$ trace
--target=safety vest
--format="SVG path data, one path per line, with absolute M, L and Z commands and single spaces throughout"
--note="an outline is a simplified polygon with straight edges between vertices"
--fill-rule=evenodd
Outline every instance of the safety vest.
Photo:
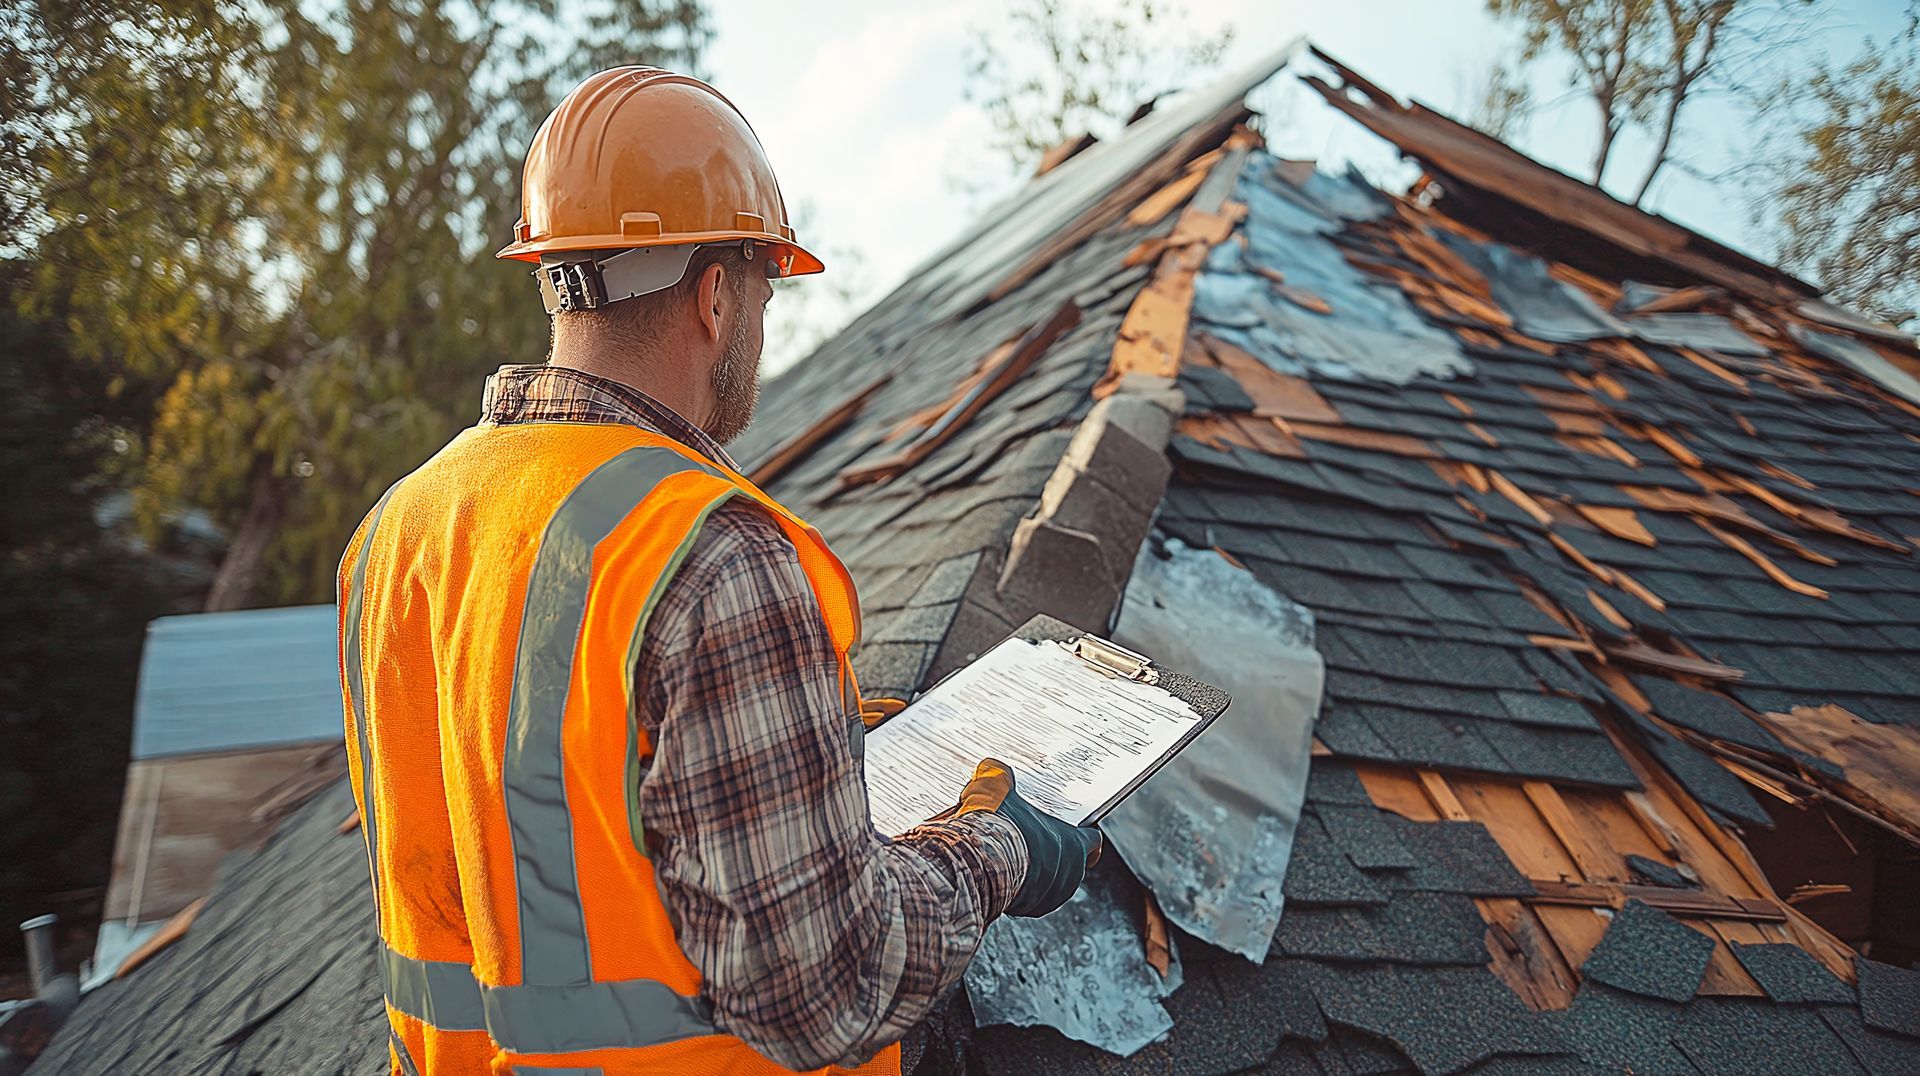
M 679 948 L 649 862 L 636 797 L 640 769 L 652 746 L 636 715 L 633 669 L 649 613 L 713 509 L 739 495 L 760 502 L 792 541 L 833 640 L 847 717 L 858 720 L 858 691 L 847 658 L 861 630 L 854 585 L 819 534 L 736 473 L 667 438 L 625 425 L 536 423 L 470 428 L 386 494 L 355 533 L 340 567 L 340 656 L 350 770 L 372 873 L 394 1072 L 527 1074 L 776 1073 L 787 1071 L 715 1027 L 698 972 Z M 855 1071 L 899 1073 L 897 1044 Z

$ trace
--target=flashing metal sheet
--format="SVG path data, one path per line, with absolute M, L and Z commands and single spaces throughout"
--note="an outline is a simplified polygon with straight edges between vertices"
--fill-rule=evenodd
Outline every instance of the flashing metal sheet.
M 173 616 L 156 619 L 148 626 L 135 703 L 132 757 L 138 759 L 342 739 L 343 721 L 335 605 L 324 605 Z
M 1000 918 L 990 926 L 964 976 L 976 1025 L 1050 1026 L 1071 1038 L 1121 1056 L 1130 1055 L 1167 1034 L 1174 1022 L 1160 1001 L 1180 986 L 1182 977 L 1176 942 L 1169 974 L 1163 979 L 1146 961 L 1144 954 L 1143 902 L 1140 890 L 1116 863 L 1090 871 L 1085 884 L 1066 905 L 1042 918 Z
M 1324 684 L 1324 662 L 1313 646 L 1313 614 L 1209 550 L 1197 550 L 1171 538 L 1143 546 L 1124 597 L 1115 640 L 1228 691 L 1235 700 L 1227 713 L 1104 820 L 1102 830 L 1129 867 L 1155 894 L 1167 918 L 1196 937 L 1259 962 L 1267 954 L 1283 908 L 1282 888 L 1308 777 L 1312 732 Z
M 1405 384 L 1421 376 L 1452 377 L 1471 373 L 1472 365 L 1450 334 L 1430 323 L 1411 306 L 1399 289 L 1357 270 L 1328 237 L 1372 210 L 1354 178 L 1317 177 L 1298 187 L 1281 176 L 1275 156 L 1262 151 L 1249 156 L 1233 195 L 1249 209 L 1240 230 L 1247 244 L 1227 243 L 1214 248 L 1196 281 L 1192 318 L 1212 332 L 1283 373 Z M 1286 288 L 1320 298 L 1331 308 L 1326 314 L 1307 309 L 1281 296 L 1270 279 L 1255 269 L 1280 273 Z
M 1657 313 L 1627 316 L 1623 319 L 1634 337 L 1644 342 L 1673 347 L 1685 347 L 1737 355 L 1766 355 L 1770 349 L 1737 327 L 1731 320 L 1716 314 L 1700 313 Z
M 1543 260 L 1499 243 L 1474 241 L 1443 231 L 1438 236 L 1487 279 L 1495 303 L 1513 318 L 1516 329 L 1541 341 L 1561 343 L 1634 335 L 1625 323 L 1603 309 L 1585 293 L 1552 277 Z
M 1797 341 L 1817 354 L 1845 365 L 1912 403 L 1920 403 L 1920 381 L 1895 365 L 1874 347 L 1858 339 L 1792 325 L 1789 330 Z

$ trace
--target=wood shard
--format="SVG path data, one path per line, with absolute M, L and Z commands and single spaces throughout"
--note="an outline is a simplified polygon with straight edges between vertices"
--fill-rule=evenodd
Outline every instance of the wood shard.
M 1185 203 L 1204 180 L 1207 174 L 1206 169 L 1189 167 L 1188 170 L 1138 203 L 1126 217 L 1126 224 L 1137 227 L 1154 223 Z
M 1553 518 L 1538 502 L 1499 472 L 1489 469 L 1489 478 L 1493 489 L 1497 491 L 1544 527 L 1550 526 Z
M 1164 979 L 1171 973 L 1171 946 L 1167 922 L 1151 890 L 1147 888 L 1144 892 L 1144 945 L 1146 962 Z
M 1441 454 L 1431 445 L 1414 437 L 1348 426 L 1275 419 L 1285 431 L 1297 437 L 1386 452 L 1415 458 L 1438 459 Z
M 1728 681 L 1743 679 L 1747 673 L 1743 670 L 1701 658 L 1657 650 L 1641 642 L 1608 645 L 1605 649 L 1607 656 L 1632 664 L 1700 677 L 1707 680 Z
M 1829 704 L 1816 707 L 1795 707 L 1789 712 L 1761 712 L 1759 721 L 1792 747 L 1844 767 L 1852 801 L 1865 810 L 1897 823 L 1913 839 L 1920 840 L 1920 786 L 1911 777 L 1920 761 L 1920 731 L 1908 725 L 1870 723 L 1840 705 Z
M 1008 348 L 1005 358 L 990 367 L 983 378 L 935 422 L 896 454 L 874 463 L 846 468 L 838 475 L 841 489 L 887 481 L 910 468 L 936 450 L 1024 374 L 1053 343 L 1080 322 L 1081 314 L 1076 304 L 1067 299 L 1046 320 L 1033 326 Z
M 1574 505 L 1576 511 L 1601 530 L 1611 536 L 1650 547 L 1658 545 L 1656 539 L 1640 520 L 1632 509 L 1591 505 Z
M 156 955 L 186 936 L 197 917 L 207 903 L 207 898 L 203 896 L 190 904 L 170 918 L 151 936 L 124 957 L 114 972 L 114 979 L 124 978 Z
M 1610 623 L 1623 632 L 1630 632 L 1633 628 L 1633 623 L 1626 618 L 1610 603 L 1589 588 L 1585 593 L 1591 605 Z
M 1277 372 L 1257 358 L 1228 342 L 1209 335 L 1203 335 L 1198 338 L 1212 359 L 1235 380 L 1254 403 L 1254 414 L 1265 417 L 1331 424 L 1343 423 L 1342 416 L 1306 379 Z
M 838 407 L 777 448 L 748 474 L 749 480 L 757 487 L 763 488 L 808 455 L 821 444 L 842 430 L 858 416 L 872 397 L 889 383 L 892 377 L 891 372 L 874 381 Z
M 1779 585 L 1798 594 L 1819 599 L 1829 599 L 1829 592 L 1819 587 L 1795 579 L 1743 538 L 1719 527 L 1704 519 L 1696 519 L 1696 523 L 1701 527 L 1757 565 L 1771 579 Z

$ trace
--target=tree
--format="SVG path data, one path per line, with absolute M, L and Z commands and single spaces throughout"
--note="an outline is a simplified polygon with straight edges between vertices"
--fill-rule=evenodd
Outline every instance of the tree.
M 1725 88 L 1738 80 L 1733 69 L 1751 67 L 1787 42 L 1791 21 L 1771 18 L 1795 8 L 1808 9 L 1814 0 L 1488 0 L 1488 8 L 1496 15 L 1517 21 L 1523 29 L 1522 60 L 1532 62 L 1553 51 L 1565 56 L 1572 65 L 1572 84 L 1592 99 L 1600 123 L 1590 182 L 1601 186 L 1621 133 L 1629 127 L 1647 127 L 1654 141 L 1653 154 L 1632 194 L 1632 205 L 1644 201 L 1657 175 L 1674 159 L 1675 140 L 1686 105 L 1711 87 Z
M 1498 140 L 1511 143 L 1517 141 L 1530 117 L 1532 102 L 1531 87 L 1520 68 L 1520 64 L 1502 59 L 1493 63 L 1482 75 L 1477 90 L 1470 90 L 1471 111 L 1467 121 L 1468 125 Z
M 1019 171 L 1029 171 L 1046 151 L 1069 137 L 1087 133 L 1103 136 L 1119 128 L 1136 107 L 1180 86 L 1182 80 L 1216 65 L 1233 36 L 1230 26 L 1208 36 L 1182 30 L 1184 11 L 1148 0 L 1124 0 L 1111 15 L 1086 11 L 1065 0 L 1023 0 L 999 28 L 974 28 L 967 50 L 970 78 L 964 92 L 967 99 L 982 104 L 994 131 L 993 147 Z
M 65 362 L 63 332 L 0 306 L 0 493 L 10 507 L 0 522 L 0 653 L 0 891 L 0 922 L 11 924 L 48 911 L 58 912 L 68 932 L 98 913 L 107 877 L 127 757 L 137 662 L 147 619 L 171 611 L 172 584 L 149 551 L 124 543 L 97 524 L 95 503 L 108 487 L 102 476 L 113 453 L 112 431 L 119 422 L 100 367 Z M 0 293 L 11 294 L 24 284 L 30 266 L 0 259 Z M 0 966 L 15 966 L 22 953 L 20 934 L 0 930 Z
M 1812 271 L 1835 298 L 1880 317 L 1920 329 L 1920 144 L 1920 37 L 1911 26 L 1898 40 L 1869 45 L 1857 59 L 1841 68 L 1822 63 L 1800 80 L 1787 82 L 1778 97 L 1786 110 L 1804 102 L 1812 112 L 1792 128 L 1795 149 L 1776 170 L 1766 200 L 1776 206 L 1782 228 L 1782 262 L 1792 268 Z
M 1695 86 L 1707 75 L 1716 61 L 1721 32 L 1737 7 L 1735 0 L 1661 0 L 1665 62 L 1659 70 L 1657 95 L 1662 99 L 1655 154 L 1631 202 L 1639 206 L 1669 156 L 1680 112 Z
M 1593 162 L 1591 183 L 1601 184 L 1616 139 L 1626 125 L 1645 112 L 1655 78 L 1649 57 L 1656 25 L 1656 0 L 1488 0 L 1488 9 L 1497 15 L 1518 20 L 1524 27 L 1522 60 L 1533 61 L 1555 47 L 1572 62 L 1574 82 L 1588 94 L 1599 114 L 1599 134 Z
M 31 240 L 38 271 L 22 308 L 67 327 L 76 357 L 114 371 L 114 389 L 151 396 L 150 420 L 127 434 L 137 450 L 132 478 L 142 518 L 152 525 L 183 504 L 205 507 L 231 536 L 206 607 L 326 597 L 346 534 L 383 488 L 471 416 L 478 376 L 501 362 L 539 361 L 547 328 L 524 272 L 491 262 L 516 217 L 520 157 L 544 111 L 584 72 L 621 62 L 694 65 L 709 35 L 703 9 L 689 0 L 380 0 L 145 0 L 132 10 L 97 2 L 38 7 L 22 40 L 45 42 L 28 59 L 39 71 L 26 94 L 43 120 L 24 126 L 31 202 L 50 225 Z

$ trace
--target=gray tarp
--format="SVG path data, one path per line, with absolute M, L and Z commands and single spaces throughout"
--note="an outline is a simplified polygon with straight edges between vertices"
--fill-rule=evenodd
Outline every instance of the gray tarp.
M 1118 862 L 1103 861 L 1067 905 L 1040 919 L 1001 918 L 991 926 L 964 977 L 977 1025 L 1051 1026 L 1067 1036 L 1120 1055 L 1130 1055 L 1166 1034 L 1173 1022 L 1160 1000 L 1181 985 L 1177 949 L 1169 975 L 1163 979 L 1144 959 L 1144 893 Z
M 1248 243 L 1227 242 L 1215 248 L 1196 280 L 1193 317 L 1197 326 L 1243 349 L 1283 373 L 1405 384 L 1421 376 L 1452 377 L 1471 373 L 1472 366 L 1452 335 L 1428 322 L 1395 286 L 1356 269 L 1327 236 L 1345 227 L 1344 219 L 1364 212 L 1368 204 L 1351 176 L 1344 180 L 1316 177 L 1303 188 L 1295 187 L 1276 172 L 1277 158 L 1257 151 L 1246 160 L 1233 196 L 1249 208 L 1241 230 Z M 1331 312 L 1322 314 L 1286 298 L 1283 287 L 1326 301 Z M 1253 268 L 1257 266 L 1281 274 L 1279 285 Z
M 1313 648 L 1313 615 L 1209 550 L 1194 550 L 1170 538 L 1158 553 L 1150 542 L 1139 556 L 1122 607 L 1115 640 L 1228 691 L 1234 700 L 1226 714 L 1109 816 L 1101 828 L 1135 874 L 1153 890 L 1168 918 L 1196 937 L 1254 960 L 1264 960 L 1281 913 L 1283 882 L 1308 775 L 1313 724 L 1318 712 L 1324 676 L 1324 661 Z
M 1885 358 L 1875 347 L 1856 338 L 1808 329 L 1794 324 L 1790 329 L 1795 339 L 1818 354 L 1844 364 L 1911 402 L 1920 403 L 1920 382 Z
M 1180 984 L 1177 972 L 1163 980 L 1144 960 L 1142 896 L 1128 869 L 1151 889 L 1168 920 L 1201 939 L 1259 961 L 1266 955 L 1281 913 L 1283 881 L 1307 780 L 1312 727 L 1320 699 L 1325 666 L 1312 647 L 1312 615 L 1215 554 L 1171 539 L 1142 548 L 1123 603 L 1115 639 L 1171 667 L 1220 686 L 1235 697 L 1227 713 L 1102 822 L 1110 853 L 1069 905 L 1041 919 L 1001 919 L 991 927 L 965 978 L 978 1024 L 1046 1025 L 1115 1054 L 1131 1055 L 1173 1026 L 1160 1000 Z

